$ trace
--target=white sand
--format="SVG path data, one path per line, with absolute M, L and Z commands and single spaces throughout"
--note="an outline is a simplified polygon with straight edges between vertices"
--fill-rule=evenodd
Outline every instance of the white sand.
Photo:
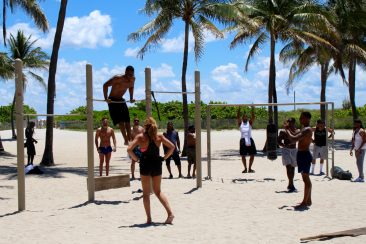
M 279 156 L 276 161 L 269 161 L 266 157 L 256 156 L 254 164 L 255 174 L 242 174 L 243 167 L 238 152 L 239 131 L 216 131 L 212 133 L 212 177 L 212 181 L 204 180 L 202 188 L 196 189 L 196 181 L 192 179 L 165 179 L 168 175 L 165 166 L 163 172 L 162 190 L 167 196 L 176 217 L 173 225 L 162 225 L 166 217 L 166 213 L 156 197 L 152 195 L 152 217 L 156 224 L 149 226 L 144 225 L 146 218 L 140 193 L 135 192 L 140 188 L 140 180 L 131 181 L 131 187 L 96 192 L 96 202 L 87 203 L 88 195 L 86 185 L 87 164 L 86 147 L 86 133 L 66 131 L 54 129 L 54 155 L 56 166 L 45 169 L 45 175 L 26 175 L 26 211 L 17 212 L 16 141 L 11 141 L 11 131 L 0 131 L 4 147 L 11 156 L 0 156 L 0 243 L 174 243 L 299 243 L 302 237 L 356 228 L 365 227 L 366 207 L 366 184 L 328 179 L 320 176 L 312 176 L 313 190 L 313 204 L 308 211 L 294 211 L 292 207 L 300 202 L 303 196 L 303 185 L 300 174 L 295 175 L 295 184 L 299 192 L 290 194 L 284 193 L 287 185 L 287 178 Z M 349 143 L 352 131 L 336 131 L 337 149 L 335 153 L 336 164 L 358 176 L 354 158 L 349 156 Z M 111 168 L 111 175 L 129 172 L 130 165 L 125 146 L 122 146 L 122 135 L 117 133 L 118 144 L 117 152 L 112 155 Z M 45 130 L 36 130 L 35 138 L 40 142 L 36 146 L 37 153 L 35 163 L 40 163 L 44 148 Z M 330 243 L 366 243 L 366 236 L 334 238 Z M 258 149 L 262 149 L 265 139 L 265 131 L 257 130 L 252 133 Z M 206 157 L 206 132 L 202 136 L 203 157 Z M 187 175 L 187 162 L 182 160 L 183 175 Z M 98 158 L 95 152 L 95 172 L 98 172 Z M 206 162 L 203 161 L 203 176 L 207 176 Z M 177 177 L 177 169 L 172 162 L 173 175 Z M 317 163 L 316 174 L 319 170 L 319 163 Z

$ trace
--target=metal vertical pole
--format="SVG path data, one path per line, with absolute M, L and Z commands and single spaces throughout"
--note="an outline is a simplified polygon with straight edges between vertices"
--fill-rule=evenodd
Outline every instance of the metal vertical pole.
M 326 103 L 325 106 L 325 121 L 324 121 L 326 128 L 326 146 L 327 150 L 326 159 L 326 175 L 328 178 L 329 174 L 329 149 L 328 132 L 329 127 L 330 129 L 329 124 L 329 115 L 328 111 L 329 107 L 328 108 L 328 103 Z
M 211 121 L 210 106 L 208 105 L 206 110 L 207 122 L 207 129 L 206 127 L 207 133 L 207 175 L 208 179 L 211 179 Z
M 152 108 L 151 91 L 151 69 L 150 67 L 146 67 L 145 70 L 145 87 L 146 105 L 146 113 L 147 117 L 151 117 L 152 115 Z
M 17 173 L 18 187 L 18 210 L 21 211 L 25 210 L 25 181 L 24 158 L 24 141 L 23 110 L 23 100 L 24 102 L 23 93 L 23 85 L 22 64 L 23 66 L 22 60 L 16 58 L 15 63 L 15 69 L 16 91 L 16 118 L 17 140 L 17 167 L 18 175 Z
M 334 133 L 332 133 L 332 139 L 331 143 L 332 153 L 332 171 L 334 168 L 335 163 L 334 160 Z M 331 127 L 334 131 L 334 104 L 332 101 L 331 106 L 331 116 L 332 118 L 331 123 Z
M 86 86 L 87 114 L 87 149 L 88 171 L 88 178 L 87 182 L 88 194 L 88 200 L 90 201 L 94 201 L 95 199 L 95 192 L 94 169 L 94 156 L 93 129 L 93 88 L 92 69 L 92 65 L 87 63 L 86 68 Z
M 196 177 L 197 183 L 197 188 L 202 187 L 202 172 L 201 151 L 201 108 L 200 87 L 200 73 L 199 71 L 195 71 L 195 119 L 196 139 L 196 169 L 197 173 Z

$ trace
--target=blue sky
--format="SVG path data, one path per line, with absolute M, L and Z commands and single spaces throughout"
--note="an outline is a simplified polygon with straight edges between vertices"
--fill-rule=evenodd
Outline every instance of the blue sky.
M 183 55 L 183 24 L 179 21 L 175 22 L 173 29 L 158 47 L 147 53 L 142 61 L 136 57 L 136 52 L 143 45 L 145 40 L 134 43 L 127 41 L 127 36 L 149 21 L 148 17 L 138 12 L 145 5 L 143 0 L 126 1 L 116 0 L 103 1 L 97 0 L 86 1 L 68 1 L 67 18 L 65 23 L 56 79 L 56 90 L 55 113 L 69 113 L 72 109 L 85 105 L 85 63 L 93 64 L 94 98 L 102 98 L 102 84 L 113 75 L 123 73 L 126 65 L 133 65 L 135 69 L 136 80 L 135 87 L 135 99 L 144 99 L 144 68 L 148 66 L 152 68 L 152 90 L 181 91 L 181 71 Z M 223 39 L 217 40 L 207 33 L 204 56 L 196 64 L 192 50 L 192 37 L 190 48 L 187 78 L 188 90 L 194 90 L 193 82 L 194 72 L 197 68 L 201 73 L 202 100 L 206 102 L 213 101 L 225 101 L 229 103 L 267 103 L 267 93 L 269 58 L 268 48 L 264 48 L 262 52 L 251 62 L 248 72 L 244 72 L 244 65 L 251 41 L 232 50 L 228 49 L 233 36 L 229 34 Z M 32 34 L 33 38 L 38 39 L 36 45 L 42 47 L 50 56 L 60 3 L 58 0 L 41 1 L 41 5 L 50 23 L 50 31 L 44 34 L 37 30 L 27 17 L 18 8 L 13 15 L 9 12 L 7 25 L 8 33 L 14 33 L 21 28 L 27 35 Z M 314 67 L 297 82 L 294 87 L 297 102 L 318 102 L 320 95 L 320 73 L 318 67 Z M 46 113 L 46 91 L 35 81 L 29 80 L 25 97 L 25 103 L 36 109 L 38 113 Z M 278 61 L 278 53 L 281 48 L 278 44 L 276 54 L 277 86 L 278 102 L 284 103 L 293 101 L 293 91 L 288 95 L 285 88 L 285 83 L 288 77 L 289 65 L 284 65 Z M 341 107 L 342 101 L 348 97 L 348 89 L 338 76 L 331 76 L 328 82 L 327 91 L 327 100 L 335 102 L 336 107 Z M 365 72 L 359 68 L 357 72 L 356 91 L 356 105 L 361 107 L 365 104 L 366 78 Z M 0 105 L 6 105 L 12 102 L 14 91 L 14 80 L 0 81 Z M 161 94 L 155 96 L 158 101 L 181 100 L 181 95 Z M 100 110 L 107 109 L 106 103 L 95 103 L 93 108 Z M 47 83 L 48 72 L 40 73 Z M 7 50 L 1 45 L 2 52 Z M 189 100 L 195 99 L 189 96 Z

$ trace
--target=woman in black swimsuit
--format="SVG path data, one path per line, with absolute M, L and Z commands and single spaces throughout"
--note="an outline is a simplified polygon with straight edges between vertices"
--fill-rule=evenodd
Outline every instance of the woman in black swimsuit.
M 166 196 L 161 191 L 162 162 L 167 158 L 171 156 L 174 151 L 175 147 L 169 140 L 162 135 L 158 133 L 158 128 L 155 120 L 151 116 L 145 120 L 144 126 L 145 132 L 136 136 L 129 146 L 127 150 L 129 154 L 134 161 L 139 161 L 140 165 L 140 173 L 143 192 L 143 201 L 145 210 L 147 217 L 147 222 L 148 224 L 152 223 L 150 204 L 150 195 L 151 189 L 150 179 L 152 179 L 152 183 L 153 191 L 164 207 L 166 209 L 168 216 L 165 222 L 167 224 L 172 224 L 174 217 Z M 168 148 L 164 157 L 160 157 L 159 153 L 161 144 Z M 133 151 L 136 146 L 140 147 L 142 155 L 139 159 Z

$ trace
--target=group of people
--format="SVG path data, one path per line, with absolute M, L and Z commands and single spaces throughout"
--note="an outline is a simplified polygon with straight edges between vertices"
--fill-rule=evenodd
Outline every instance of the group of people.
M 133 94 L 135 78 L 133 66 L 127 66 L 124 75 L 116 75 L 104 83 L 103 90 L 105 100 L 108 104 L 110 116 L 114 125 L 119 127 L 124 139 L 124 145 L 128 146 L 127 151 L 131 159 L 131 169 L 132 179 L 135 179 L 135 164 L 139 161 L 140 174 L 143 191 L 143 201 L 148 224 L 152 222 L 150 204 L 150 198 L 151 188 L 167 212 L 167 218 L 165 223 L 169 224 L 173 223 L 174 215 L 167 198 L 161 191 L 162 166 L 164 160 L 169 174 L 169 178 L 173 178 L 170 163 L 173 159 L 178 169 L 178 178 L 182 177 L 181 160 L 179 155 L 181 150 L 179 135 L 172 122 L 168 122 L 166 133 L 158 134 L 158 127 L 156 122 L 151 116 L 146 119 L 141 127 L 139 123 L 139 119 L 135 117 L 131 129 L 129 110 L 123 97 L 128 89 L 130 97 L 130 102 L 134 102 Z M 307 112 L 302 112 L 299 119 L 302 129 L 295 128 L 295 118 L 290 118 L 284 122 L 283 129 L 279 134 L 277 143 L 282 149 L 282 161 L 286 169 L 289 182 L 287 187 L 289 192 L 297 191 L 294 185 L 295 166 L 298 170 L 304 182 L 304 196 L 302 202 L 294 208 L 308 208 L 312 203 L 311 195 L 312 187 L 310 175 L 314 174 L 315 160 L 320 157 L 320 175 L 324 175 L 323 168 L 324 162 L 327 158 L 326 136 L 328 132 L 333 132 L 330 128 L 326 128 L 323 121 L 318 120 L 315 128 L 310 127 L 311 114 Z M 255 143 L 252 137 L 252 128 L 255 118 L 254 107 L 252 107 L 250 120 L 245 112 L 241 117 L 240 108 L 237 113 L 237 123 L 241 133 L 240 144 L 240 152 L 242 163 L 244 168 L 242 173 L 255 173 L 253 167 L 254 157 L 257 153 Z M 107 118 L 103 118 L 101 127 L 96 130 L 95 145 L 100 157 L 99 173 L 102 177 L 104 161 L 106 165 L 106 173 L 108 177 L 111 153 L 116 151 L 116 137 L 113 129 L 109 127 Z M 366 148 L 366 134 L 360 120 L 355 120 L 352 141 L 351 156 L 355 153 L 359 175 L 355 182 L 364 182 L 363 165 Z M 195 126 L 189 126 L 187 137 L 188 178 L 195 177 L 196 166 L 195 161 Z M 34 122 L 30 122 L 26 130 L 26 144 L 28 155 L 28 164 L 33 164 L 35 150 L 34 143 L 38 142 L 33 138 L 34 130 Z M 163 144 L 164 155 L 160 157 L 160 148 Z M 314 143 L 313 155 L 310 151 L 311 143 Z M 246 156 L 249 156 L 249 163 L 247 164 Z M 107 97 L 109 86 L 111 90 Z M 191 175 L 192 165 L 193 170 Z
M 181 170 L 180 149 L 180 142 L 178 132 L 174 130 L 173 122 L 168 122 L 166 132 L 162 134 L 158 134 L 158 127 L 156 122 L 152 117 L 148 117 L 145 121 L 143 127 L 139 125 L 139 120 L 136 116 L 133 121 L 133 125 L 131 130 L 129 112 L 126 101 L 123 97 L 128 89 L 130 97 L 130 102 L 136 101 L 133 97 L 135 77 L 134 76 L 134 68 L 131 66 L 127 66 L 124 75 L 116 75 L 104 83 L 103 90 L 105 101 L 108 103 L 109 113 L 114 125 L 119 127 L 124 139 L 124 145 L 128 146 L 127 151 L 131 159 L 131 171 L 132 179 L 135 179 L 135 164 L 139 162 L 140 173 L 143 195 L 143 201 L 148 224 L 152 222 L 150 204 L 150 198 L 151 188 L 166 210 L 167 214 L 166 224 L 171 224 L 174 218 L 173 213 L 166 197 L 161 191 L 162 166 L 162 162 L 165 161 L 169 174 L 169 178 L 173 178 L 170 165 L 171 160 L 173 159 L 178 169 L 179 174 L 178 177 L 183 177 Z M 101 127 L 97 129 L 95 139 L 95 145 L 98 151 L 100 160 L 99 170 L 100 176 L 102 176 L 104 161 L 106 164 L 106 174 L 108 177 L 109 171 L 109 164 L 112 151 L 116 151 L 116 139 L 113 129 L 109 127 L 107 118 L 103 118 Z M 189 126 L 187 137 L 188 178 L 195 177 L 196 163 L 195 154 L 195 130 L 194 126 Z M 160 156 L 160 146 L 163 145 L 164 152 L 164 156 Z M 111 89 L 108 96 L 109 86 Z M 193 164 L 192 177 L 191 170 Z M 112 148 L 111 141 L 114 143 Z
M 295 168 L 298 167 L 298 172 L 301 173 L 304 184 L 304 196 L 302 202 L 294 208 L 308 208 L 312 203 L 311 196 L 312 184 L 310 179 L 310 175 L 314 175 L 316 159 L 320 158 L 320 167 L 319 174 L 320 176 L 325 174 L 323 170 L 324 162 L 328 158 L 327 134 L 335 132 L 330 128 L 326 128 L 324 121 L 318 119 L 315 128 L 310 127 L 311 114 L 308 112 L 302 112 L 299 120 L 302 128 L 298 130 L 295 126 L 296 122 L 295 118 L 290 118 L 284 122 L 283 127 L 277 138 L 277 142 L 282 151 L 282 162 L 286 169 L 288 180 L 288 184 L 287 188 L 289 193 L 297 191 L 294 185 Z M 240 153 L 244 169 L 241 173 L 254 173 L 253 165 L 254 157 L 257 152 L 254 141 L 252 137 L 252 126 L 255 119 L 254 109 L 253 107 L 250 120 L 245 112 L 240 118 L 240 107 L 237 114 L 238 125 L 241 134 L 240 143 Z M 352 145 L 350 155 L 353 156 L 353 149 L 355 152 L 356 160 L 359 176 L 353 182 L 364 182 L 363 163 L 366 150 L 366 134 L 360 119 L 354 120 L 354 129 L 352 137 Z M 247 167 L 246 156 L 249 156 L 249 167 Z M 310 145 L 313 143 L 313 153 L 310 152 Z

